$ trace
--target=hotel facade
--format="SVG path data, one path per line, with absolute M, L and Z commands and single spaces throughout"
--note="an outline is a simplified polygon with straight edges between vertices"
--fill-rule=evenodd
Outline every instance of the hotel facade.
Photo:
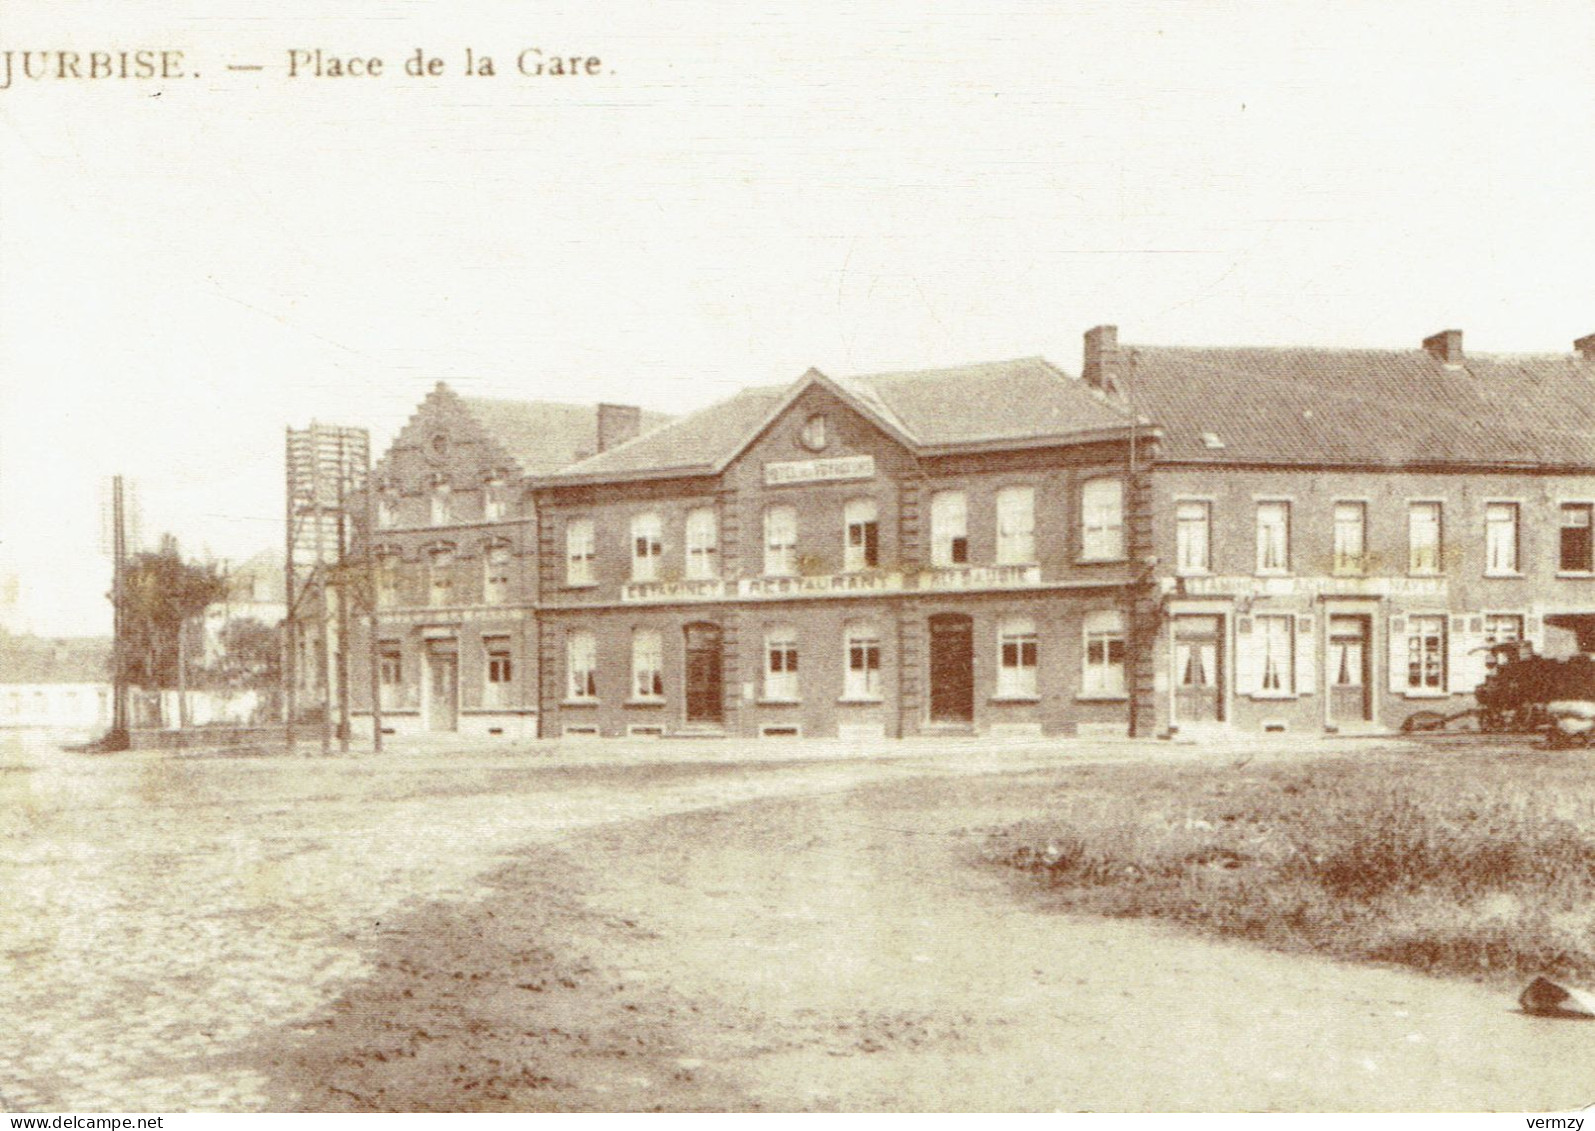
M 1129 348 L 1105 325 L 1087 333 L 1080 377 L 1037 359 L 842 380 L 811 371 L 788 386 L 752 389 L 678 421 L 652 420 L 613 406 L 476 407 L 443 387 L 427 400 L 379 469 L 387 494 L 380 643 L 386 727 L 542 737 L 705 734 L 876 739 L 925 734 L 1186 734 L 1211 730 L 1315 732 L 1395 729 L 1413 712 L 1468 707 L 1491 641 L 1522 638 L 1551 653 L 1572 648 L 1545 617 L 1595 609 L 1595 341 L 1580 338 L 1572 355 L 1467 358 L 1454 330 L 1409 351 Z M 589 419 L 552 444 L 547 421 Z

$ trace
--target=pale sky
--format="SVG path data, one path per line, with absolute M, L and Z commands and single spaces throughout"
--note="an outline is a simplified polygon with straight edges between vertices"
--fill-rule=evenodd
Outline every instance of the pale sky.
M 170 529 L 188 552 L 240 559 L 282 541 L 282 429 L 319 421 L 370 426 L 378 453 L 437 379 L 471 395 L 626 402 L 686 412 L 749 384 L 792 380 L 812 365 L 839 375 L 1037 354 L 1078 372 L 1082 331 L 1112 321 L 1131 343 L 1412 347 L 1436 329 L 1463 327 L 1470 352 L 1562 352 L 1595 327 L 1595 7 L 1586 0 L 1447 2 L 757 3 L 261 0 L 0 0 L 0 50 L 179 48 L 194 79 L 15 82 L 0 94 L 0 572 L 20 573 L 28 627 L 52 634 L 109 632 L 108 563 L 99 551 L 99 485 L 118 470 L 138 480 L 148 538 Z M 290 48 L 385 59 L 384 78 L 287 78 Z M 600 76 L 521 77 L 514 57 L 532 47 L 603 59 Z M 402 64 L 420 46 L 446 62 L 443 78 L 408 79 Z M 461 75 L 465 47 L 495 60 L 495 78 Z

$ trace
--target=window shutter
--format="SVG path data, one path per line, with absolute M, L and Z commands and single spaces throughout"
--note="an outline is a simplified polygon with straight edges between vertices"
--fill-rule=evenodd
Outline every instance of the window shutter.
M 1295 658 L 1296 694 L 1309 695 L 1314 693 L 1316 685 L 1316 635 L 1314 631 L 1314 614 L 1300 614 L 1296 617 L 1295 630 Z
M 1484 676 L 1484 653 L 1478 650 L 1482 645 L 1482 632 L 1477 635 L 1470 631 L 1469 617 L 1453 616 L 1450 620 L 1447 661 L 1448 690 L 1453 694 L 1472 695 Z
M 1389 690 L 1393 693 L 1402 694 L 1407 691 L 1407 657 L 1406 618 L 1399 616 L 1392 616 L 1388 622 L 1387 650 Z
M 1235 660 L 1236 694 L 1245 695 L 1254 695 L 1260 690 L 1261 676 L 1256 634 L 1251 617 L 1237 618 Z

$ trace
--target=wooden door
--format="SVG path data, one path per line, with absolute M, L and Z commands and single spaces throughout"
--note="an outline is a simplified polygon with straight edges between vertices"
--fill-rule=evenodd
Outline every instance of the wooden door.
M 716 624 L 689 624 L 685 629 L 685 715 L 687 723 L 722 725 L 724 720 L 723 665 L 721 630 Z
M 973 630 L 971 618 L 960 614 L 940 614 L 929 618 L 929 647 L 930 717 L 933 723 L 968 723 L 973 721 L 974 705 L 973 648 Z

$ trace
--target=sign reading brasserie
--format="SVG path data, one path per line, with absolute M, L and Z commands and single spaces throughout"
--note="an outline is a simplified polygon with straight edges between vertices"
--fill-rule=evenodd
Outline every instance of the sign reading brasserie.
M 764 468 L 765 485 L 774 486 L 835 480 L 852 480 L 873 478 L 875 474 L 875 461 L 872 455 L 855 456 L 765 463 Z

